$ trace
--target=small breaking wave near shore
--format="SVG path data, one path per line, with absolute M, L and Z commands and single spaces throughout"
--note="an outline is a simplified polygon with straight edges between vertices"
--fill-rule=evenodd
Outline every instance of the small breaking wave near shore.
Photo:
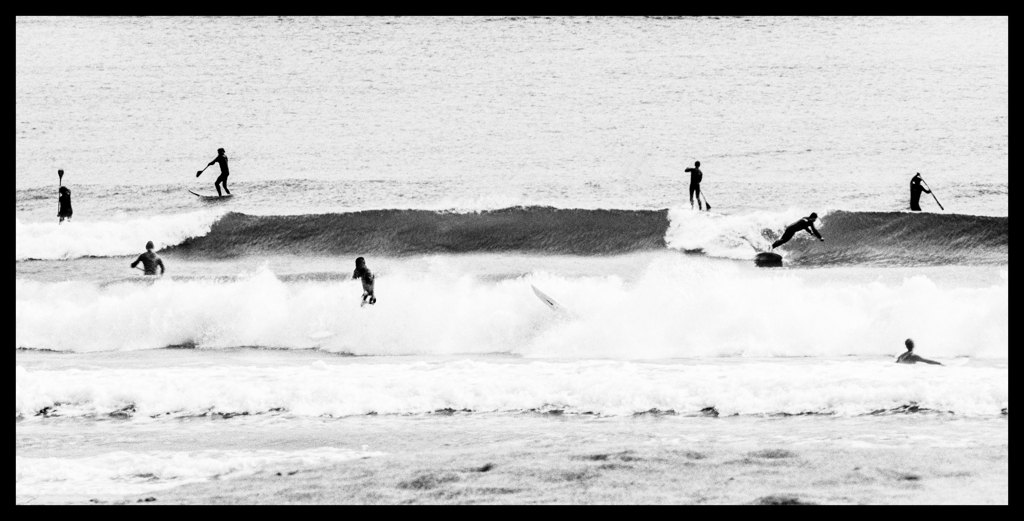
M 426 414 L 434 412 L 545 412 L 623 416 L 650 412 L 686 415 L 773 415 L 820 414 L 846 416 L 926 411 L 973 416 L 999 417 L 1008 406 L 1008 380 L 1006 367 L 912 367 L 877 359 L 852 361 L 816 361 L 812 363 L 753 361 L 726 364 L 703 362 L 666 364 L 611 361 L 516 362 L 460 361 L 361 364 L 335 360 L 269 367 L 234 366 L 34 371 L 16 368 L 16 418 L 34 421 L 63 417 L 173 418 L 199 416 L 227 417 L 277 413 L 305 417 L 340 417 L 371 414 Z

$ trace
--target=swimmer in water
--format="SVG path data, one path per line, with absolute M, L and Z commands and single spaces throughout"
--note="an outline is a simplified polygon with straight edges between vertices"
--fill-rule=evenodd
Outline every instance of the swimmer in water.
M 353 274 L 353 279 L 361 279 L 363 291 L 361 307 L 367 304 L 373 305 L 377 302 L 374 293 L 374 275 L 366 266 L 363 256 L 356 259 L 356 268 Z
M 913 352 L 915 345 L 913 340 L 908 338 L 905 343 L 907 351 L 899 356 L 895 363 L 913 364 L 920 362 L 935 365 L 943 365 L 941 363 L 921 357 Z
M 164 275 L 165 269 L 162 261 L 154 252 L 154 243 L 150 240 L 146 245 L 147 251 L 139 256 L 137 260 L 130 264 L 133 269 L 141 262 L 144 267 L 144 275 L 157 275 L 156 270 L 158 265 L 160 269 L 160 276 Z

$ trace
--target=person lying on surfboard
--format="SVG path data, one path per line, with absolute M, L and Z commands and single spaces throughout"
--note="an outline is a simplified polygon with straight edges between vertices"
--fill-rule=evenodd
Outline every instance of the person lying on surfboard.
M 805 230 L 809 233 L 817 237 L 821 241 L 825 241 L 813 225 L 817 218 L 817 213 L 811 213 L 808 217 L 802 218 L 789 226 L 785 230 L 782 237 L 773 243 L 771 247 L 773 249 L 784 244 L 793 238 L 798 231 Z
M 144 271 L 145 275 L 157 275 L 156 269 L 159 265 L 161 277 L 164 274 L 165 268 L 162 261 L 154 252 L 154 244 L 152 241 L 148 241 L 146 245 L 147 251 L 139 256 L 137 260 L 130 264 L 133 269 L 141 262 L 144 267 Z
M 905 342 L 905 344 L 907 351 L 899 356 L 896 360 L 896 363 L 913 364 L 920 362 L 935 365 L 944 365 L 939 362 L 923 358 L 913 352 L 915 345 L 913 340 L 908 338 Z
M 374 295 L 374 275 L 366 266 L 363 256 L 356 259 L 356 268 L 352 277 L 354 279 L 361 279 L 363 291 L 361 307 L 368 303 L 372 305 L 376 303 L 376 299 Z

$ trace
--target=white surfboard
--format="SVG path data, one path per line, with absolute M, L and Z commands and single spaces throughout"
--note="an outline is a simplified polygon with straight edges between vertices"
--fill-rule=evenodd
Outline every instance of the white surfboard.
M 562 306 L 553 299 L 536 288 L 535 286 L 531 285 L 531 287 L 538 298 L 554 311 L 559 312 L 565 310 Z

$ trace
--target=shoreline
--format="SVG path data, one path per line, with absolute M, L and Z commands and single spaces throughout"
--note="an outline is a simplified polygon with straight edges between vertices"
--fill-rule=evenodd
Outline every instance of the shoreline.
M 231 448 L 295 450 L 326 445 L 383 452 L 379 456 L 322 466 L 270 465 L 250 475 L 204 481 L 142 494 L 62 495 L 16 494 L 16 504 L 256 504 L 287 503 L 346 504 L 503 504 L 524 503 L 581 504 L 947 504 L 1008 504 L 1008 418 L 972 420 L 920 414 L 864 418 L 684 418 L 647 415 L 629 418 L 591 418 L 560 415 L 454 414 L 447 416 L 375 416 L 306 422 L 301 426 L 281 430 L 255 419 L 178 423 L 171 425 L 120 423 L 119 432 L 138 430 L 146 434 L 116 448 L 140 453 L 153 448 Z M 60 429 L 38 427 L 43 436 L 61 437 Z M 19 442 L 34 429 L 19 425 Z

